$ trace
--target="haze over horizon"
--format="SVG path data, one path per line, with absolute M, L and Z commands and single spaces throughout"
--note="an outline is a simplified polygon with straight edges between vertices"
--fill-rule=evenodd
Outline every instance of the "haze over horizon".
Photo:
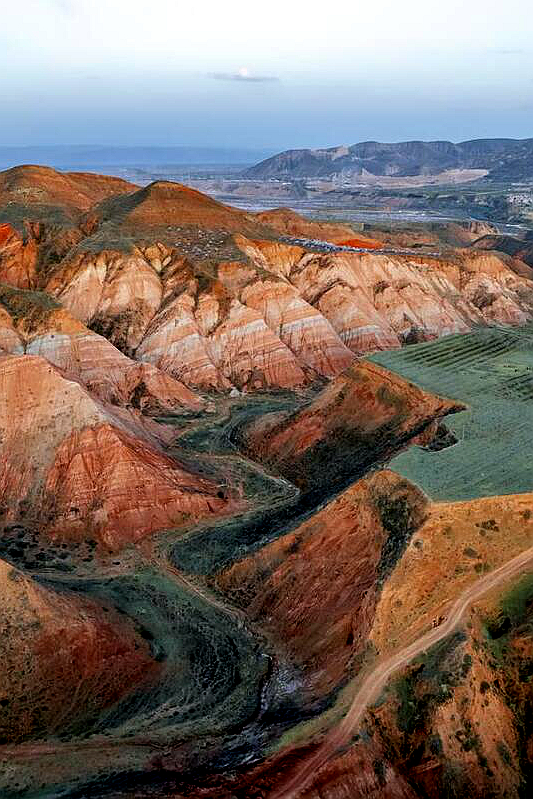
M 289 5 L 273 0 L 266 15 L 242 0 L 232 0 L 224 6 L 203 2 L 187 8 L 167 0 L 153 0 L 149 9 L 142 1 L 23 0 L 15 7 L 4 8 L 0 36 L 0 67 L 4 76 L 2 146 L 71 144 L 207 146 L 278 150 L 296 147 L 325 147 L 367 140 L 448 139 L 453 141 L 491 137 L 527 138 L 532 135 L 533 23 L 527 0 L 510 0 L 503 6 L 494 0 L 472 0 L 467 8 L 458 0 L 446 4 L 408 0 L 400 6 L 387 2 L 381 12 L 341 0 L 332 14 L 324 15 L 299 0 Z

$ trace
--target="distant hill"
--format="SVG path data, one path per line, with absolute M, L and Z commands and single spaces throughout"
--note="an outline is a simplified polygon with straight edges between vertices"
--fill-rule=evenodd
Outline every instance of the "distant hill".
M 347 178 L 365 175 L 404 177 L 439 174 L 448 170 L 477 169 L 487 170 L 489 178 L 500 180 L 517 180 L 533 178 L 533 138 L 524 140 L 504 139 L 479 139 L 456 144 L 448 141 L 414 141 L 395 143 L 364 142 L 347 147 L 342 146 L 325 149 L 309 149 L 289 150 L 273 156 L 246 170 L 245 175 L 252 178 L 269 178 L 276 177 L 309 178 L 342 176 Z
M 0 146 L 0 170 L 21 164 L 46 164 L 55 168 L 88 169 L 109 165 L 129 166 L 231 164 L 252 164 L 271 154 L 272 150 L 214 147 L 172 147 L 138 146 L 70 145 L 53 146 Z

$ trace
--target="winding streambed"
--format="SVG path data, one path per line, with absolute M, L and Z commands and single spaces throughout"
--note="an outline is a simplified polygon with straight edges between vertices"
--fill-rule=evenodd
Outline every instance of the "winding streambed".
M 241 486 L 249 508 L 237 515 L 197 526 L 184 533 L 169 531 L 125 553 L 111 564 L 94 563 L 84 574 L 62 575 L 41 572 L 31 575 L 56 589 L 82 592 L 125 613 L 149 642 L 162 670 L 156 684 L 143 687 L 94 718 L 67 725 L 60 740 L 28 742 L 18 746 L 0 747 L 1 793 L 6 797 L 33 798 L 107 796 L 143 785 L 167 785 L 173 776 L 193 771 L 197 775 L 258 760 L 268 744 L 288 726 L 320 709 L 299 707 L 292 694 L 299 683 L 299 675 L 289 668 L 260 630 L 253 629 L 242 612 L 212 594 L 202 579 L 295 526 L 378 463 L 352 457 L 349 469 L 341 470 L 341 479 L 302 495 L 292 483 L 273 475 L 239 453 L 235 445 L 239 427 L 255 417 L 276 410 L 292 410 L 307 398 L 276 396 L 222 402 L 216 415 L 188 423 L 179 440 L 179 455 L 204 476 L 224 475 L 228 484 Z M 171 773 L 157 766 L 162 755 L 174 763 Z M 181 418 L 165 419 L 183 425 Z
M 75 591 L 90 596 L 128 616 L 151 646 L 153 655 L 160 664 L 160 675 L 155 685 L 145 685 L 102 713 L 66 724 L 59 740 L 35 741 L 0 747 L 0 791 L 4 797 L 43 797 L 105 794 L 119 783 L 137 782 L 145 772 L 151 773 L 153 757 L 162 751 L 195 741 L 195 753 L 189 746 L 188 759 L 197 767 L 211 759 L 223 740 L 236 737 L 242 750 L 242 730 L 254 722 L 265 708 L 265 684 L 272 681 L 274 656 L 258 631 L 249 629 L 243 613 L 213 596 L 205 587 L 183 574 L 171 561 L 177 533 L 168 530 L 153 541 L 114 559 L 112 564 L 95 563 L 82 574 L 59 574 L 48 570 L 31 574 L 35 579 L 58 591 Z M 185 440 L 179 456 L 194 461 L 197 471 L 212 476 L 223 472 L 230 484 L 240 483 L 256 507 L 232 520 L 236 530 L 245 530 L 255 515 L 266 511 L 272 502 L 280 506 L 291 503 L 299 492 L 289 482 L 266 473 L 261 467 L 238 453 L 229 442 L 228 432 L 245 418 L 277 407 L 294 408 L 295 400 L 288 397 L 247 403 L 246 408 L 224 407 L 208 421 L 188 425 L 182 437 L 193 436 L 190 444 Z M 196 447 L 195 432 L 204 427 L 204 453 Z M 191 541 L 197 531 L 215 530 L 220 521 L 190 530 Z

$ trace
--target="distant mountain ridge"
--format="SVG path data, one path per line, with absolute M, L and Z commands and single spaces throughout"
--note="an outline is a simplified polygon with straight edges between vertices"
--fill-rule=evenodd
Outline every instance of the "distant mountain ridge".
M 448 141 L 410 141 L 397 143 L 363 142 L 348 147 L 342 146 L 323 149 L 299 149 L 285 151 L 266 159 L 246 170 L 245 175 L 252 178 L 264 178 L 283 177 L 302 178 L 333 177 L 339 175 L 347 177 L 364 175 L 406 177 L 437 174 L 448 170 L 463 169 L 486 169 L 491 179 L 508 180 L 528 179 L 533 177 L 533 138 L 523 140 L 507 139 L 480 139 L 456 143 Z

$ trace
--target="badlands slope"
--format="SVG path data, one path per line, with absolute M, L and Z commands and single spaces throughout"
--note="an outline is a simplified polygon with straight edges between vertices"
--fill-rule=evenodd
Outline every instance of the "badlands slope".
M 19 521 L 37 527 L 42 534 L 63 538 L 83 536 L 93 538 L 113 549 L 158 529 L 184 524 L 189 519 L 195 519 L 221 511 L 226 503 L 224 494 L 217 485 L 183 468 L 165 453 L 158 441 L 158 428 L 145 429 L 135 416 L 124 416 L 92 395 L 77 381 L 66 378 L 49 361 L 35 355 L 8 355 L 0 359 L 0 422 L 2 461 L 0 469 L 0 496 L 2 516 L 5 522 Z
M 441 623 L 461 593 L 533 545 L 531 490 L 523 450 L 530 397 L 529 321 L 533 312 L 533 276 L 522 249 L 501 241 L 491 230 L 467 226 L 366 237 L 342 223 L 316 223 L 283 208 L 255 215 L 231 208 L 179 184 L 159 181 L 142 189 L 114 178 L 20 166 L 0 174 L 0 579 L 4 600 L 0 615 L 5 672 L 0 678 L 0 794 L 7 797 L 283 797 L 504 797 L 519 799 L 531 784 L 531 581 L 517 576 L 479 601 L 453 634 L 397 670 L 338 746 L 327 748 L 367 675 Z M 458 493 L 441 490 L 448 479 Z M 481 475 L 480 456 L 491 472 Z
M 0 232 L 0 280 L 16 287 L 46 290 L 86 326 L 105 336 L 125 354 L 162 369 L 192 389 L 226 391 L 233 387 L 248 391 L 267 388 L 297 388 L 338 374 L 360 354 L 467 330 L 477 324 L 521 324 L 532 316 L 533 294 L 529 270 L 517 258 L 486 250 L 460 249 L 434 257 L 400 251 L 379 253 L 377 240 L 357 240 L 346 225 L 308 223 L 287 210 L 256 215 L 233 209 L 181 185 L 161 181 L 131 192 L 111 179 L 83 176 L 81 197 L 80 176 L 36 175 L 34 168 L 19 169 L 16 186 L 4 176 L 4 222 Z M 370 252 L 331 251 L 323 254 L 287 241 L 295 235 L 366 247 Z M 44 221 L 42 205 L 19 207 L 21 184 L 33 203 L 42 182 L 50 223 Z M 87 208 L 90 197 L 100 199 L 105 192 L 109 196 Z M 32 221 L 32 208 L 37 208 L 40 221 Z M 67 199 L 64 183 L 73 184 Z M 71 221 L 74 206 L 79 220 Z

